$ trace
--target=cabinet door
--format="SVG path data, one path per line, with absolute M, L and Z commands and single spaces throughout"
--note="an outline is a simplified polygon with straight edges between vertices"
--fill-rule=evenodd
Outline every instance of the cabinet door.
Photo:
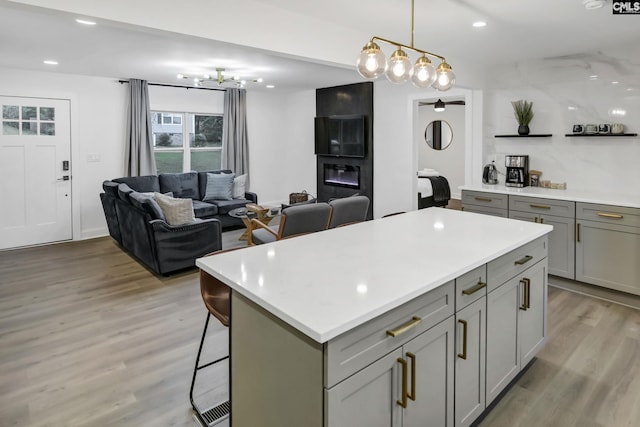
M 518 342 L 519 280 L 517 276 L 487 294 L 487 327 L 486 334 L 487 338 L 486 351 L 486 406 L 491 403 L 519 372 L 520 368 L 520 356 L 518 350 Z
M 402 350 L 399 348 L 328 390 L 325 390 L 325 427 L 401 427 L 402 415 L 401 408 L 397 402 L 401 397 L 401 369 L 398 360 L 402 355 Z
M 575 218 L 544 215 L 540 217 L 540 222 L 554 226 L 553 231 L 549 234 L 548 255 L 548 269 L 550 274 L 571 279 L 575 279 Z
M 456 314 L 455 387 L 455 426 L 468 426 L 485 410 L 485 374 L 486 328 L 486 297 L 482 297 Z
M 610 224 L 604 222 L 588 221 L 581 220 L 577 222 L 576 251 L 576 280 L 625 292 L 640 295 L 640 264 L 638 260 L 638 248 L 640 248 L 640 228 Z
M 520 365 L 522 369 L 530 362 L 546 342 L 547 332 L 547 259 L 544 259 L 528 269 L 519 276 L 519 285 L 522 292 L 520 299 L 520 306 L 518 312 L 520 317 L 518 321 L 518 334 L 520 350 Z
M 437 427 L 454 426 L 454 317 L 452 316 L 404 345 L 404 354 L 410 369 L 414 358 L 415 360 L 415 370 L 411 373 L 408 386 L 411 393 L 412 384 L 411 377 L 415 377 L 415 391 L 414 400 L 409 400 L 407 406 L 403 411 L 403 427 Z M 411 354 L 415 355 L 412 359 Z

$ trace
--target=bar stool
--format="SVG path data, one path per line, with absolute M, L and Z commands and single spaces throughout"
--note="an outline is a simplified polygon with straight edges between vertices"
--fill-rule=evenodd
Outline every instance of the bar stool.
M 222 282 L 204 271 L 200 269 L 200 285 L 203 302 L 208 311 L 203 332 L 196 359 L 190 390 L 190 401 L 193 409 L 199 421 L 206 426 L 214 425 L 228 418 L 230 411 L 230 402 L 226 401 L 203 412 L 194 401 L 193 396 L 193 392 L 198 371 L 218 363 L 229 358 L 228 351 L 226 356 L 220 358 L 206 364 L 199 366 L 202 351 L 210 319 L 213 315 L 224 326 L 229 328 L 230 324 L 230 288 Z M 232 248 L 234 249 L 223 250 L 205 255 L 210 256 L 242 248 Z

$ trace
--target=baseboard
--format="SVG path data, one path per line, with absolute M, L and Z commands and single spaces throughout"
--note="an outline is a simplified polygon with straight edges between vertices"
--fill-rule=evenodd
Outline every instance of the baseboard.
M 567 279 L 555 276 L 549 275 L 548 285 L 551 286 L 573 292 L 585 295 L 626 306 L 640 310 L 640 296 L 606 288 Z

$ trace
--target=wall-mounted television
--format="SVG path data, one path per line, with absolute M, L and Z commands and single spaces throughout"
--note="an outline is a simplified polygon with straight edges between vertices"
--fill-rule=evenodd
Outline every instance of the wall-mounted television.
M 364 158 L 366 155 L 366 116 L 362 115 L 340 115 L 342 116 L 315 117 L 315 155 L 342 157 L 355 157 Z

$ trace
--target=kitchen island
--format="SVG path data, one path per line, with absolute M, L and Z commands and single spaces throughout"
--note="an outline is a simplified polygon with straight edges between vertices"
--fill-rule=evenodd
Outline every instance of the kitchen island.
M 408 426 L 429 419 L 429 425 L 469 425 L 533 357 L 546 342 L 546 236 L 553 227 L 439 208 L 431 208 L 199 259 L 197 266 L 231 287 L 231 421 L 233 426 Z

